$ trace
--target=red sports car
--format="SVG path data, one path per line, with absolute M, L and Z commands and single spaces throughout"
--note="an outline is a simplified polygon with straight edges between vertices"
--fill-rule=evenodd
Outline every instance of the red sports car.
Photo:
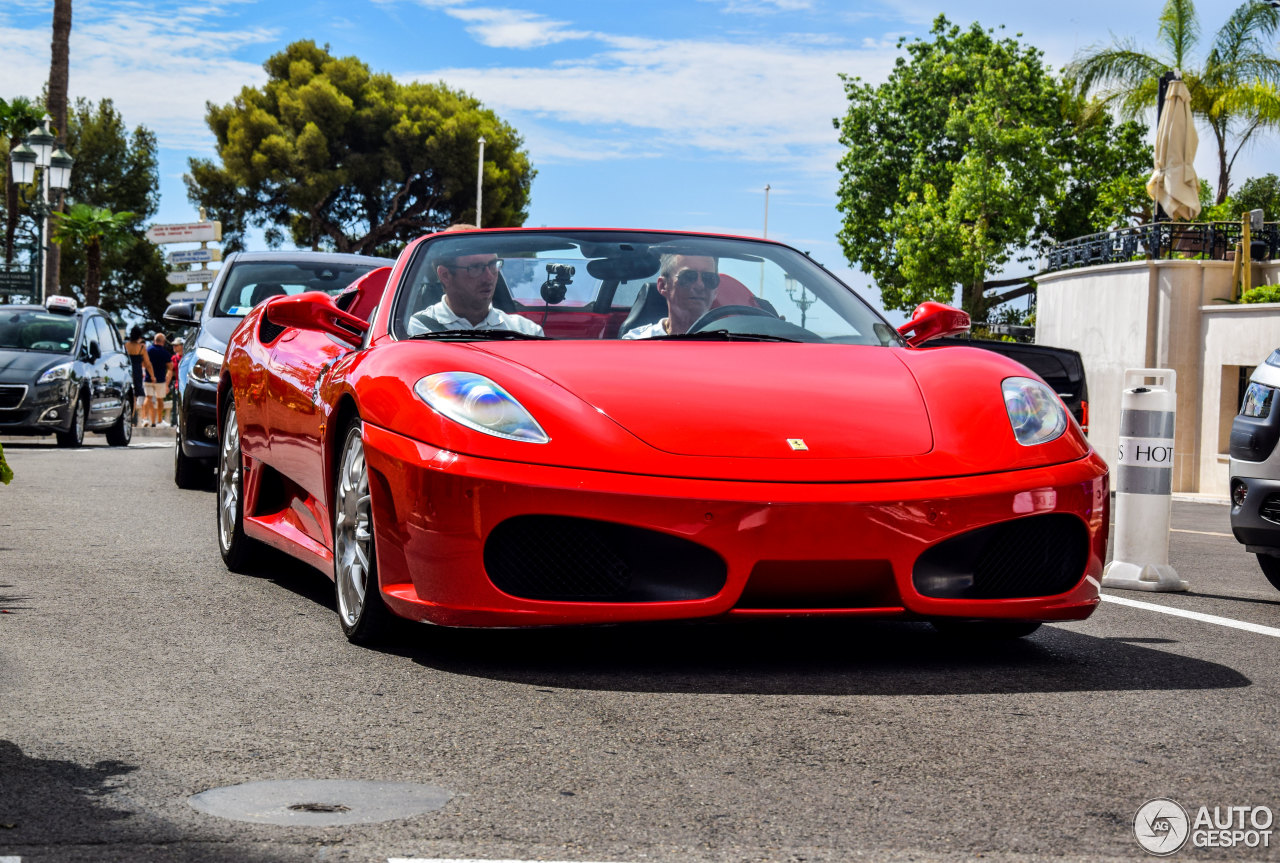
M 374 271 L 337 297 L 317 293 L 275 298 L 253 310 L 231 337 L 219 387 L 218 537 L 226 565 L 238 571 L 267 543 L 332 576 L 342 629 L 353 642 L 374 640 L 394 616 L 449 626 L 480 627 L 799 615 L 929 620 L 946 630 L 1004 636 L 1026 635 L 1043 621 L 1084 619 L 1095 609 L 1108 531 L 1108 469 L 1053 391 L 1025 367 L 996 353 L 965 347 L 917 350 L 929 338 L 967 329 L 968 317 L 955 309 L 928 302 L 899 331 L 806 254 L 767 240 L 674 232 L 582 229 L 494 229 L 437 233 L 410 243 L 392 267 Z M 458 313 L 462 278 L 478 286 L 482 321 Z

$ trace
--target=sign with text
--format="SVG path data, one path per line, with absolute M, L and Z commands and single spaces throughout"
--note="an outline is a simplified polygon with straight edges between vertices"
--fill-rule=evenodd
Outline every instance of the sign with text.
M 22 291 L 33 290 L 35 286 L 34 272 L 30 270 L 9 270 L 0 272 L 0 290 L 18 290 Z
M 221 224 L 218 220 L 194 223 L 153 225 L 146 231 L 146 238 L 156 244 L 196 242 L 221 241 Z
M 202 269 L 171 272 L 167 274 L 167 281 L 171 284 L 180 285 L 198 283 L 208 284 L 213 282 L 219 271 L 210 269 Z
M 188 264 L 213 262 L 222 261 L 222 253 L 220 249 L 201 248 L 203 249 L 176 250 L 169 253 L 167 257 L 168 264 L 172 266 Z

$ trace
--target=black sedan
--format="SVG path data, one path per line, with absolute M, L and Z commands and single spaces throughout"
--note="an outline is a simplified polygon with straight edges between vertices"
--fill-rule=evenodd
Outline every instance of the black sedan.
M 14 435 L 56 435 L 59 446 L 80 447 L 87 431 L 105 433 L 111 446 L 127 446 L 131 439 L 134 419 L 134 394 L 129 360 L 123 349 L 117 330 L 101 310 L 93 307 L 79 308 L 72 298 L 54 295 L 45 305 L 0 305 L 0 433 Z
M 192 303 L 173 303 L 166 310 L 163 320 L 172 325 L 198 328 L 186 338 L 185 352 L 177 370 L 179 396 L 176 429 L 174 480 L 181 489 L 212 485 L 214 462 L 218 454 L 218 425 L 216 411 L 217 384 L 229 336 L 252 307 L 270 297 L 318 290 L 335 295 L 369 271 L 394 264 L 393 260 L 362 255 L 300 251 L 239 252 L 228 256 L 212 286 L 201 311 Z

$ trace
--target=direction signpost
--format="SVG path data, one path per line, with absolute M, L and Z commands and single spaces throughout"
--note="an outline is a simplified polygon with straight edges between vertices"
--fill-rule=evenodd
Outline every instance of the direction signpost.
M 168 253 L 168 262 L 171 267 L 199 263 L 202 268 L 193 270 L 173 270 L 167 276 L 167 281 L 174 285 L 202 284 L 207 287 L 217 275 L 217 271 L 208 268 L 208 263 L 222 260 L 221 250 L 208 248 L 208 242 L 221 242 L 221 223 L 217 221 L 207 221 L 204 208 L 200 208 L 199 221 L 194 223 L 152 225 L 146 232 L 147 239 L 156 244 L 184 243 L 199 242 L 202 246 L 198 249 L 179 250 Z

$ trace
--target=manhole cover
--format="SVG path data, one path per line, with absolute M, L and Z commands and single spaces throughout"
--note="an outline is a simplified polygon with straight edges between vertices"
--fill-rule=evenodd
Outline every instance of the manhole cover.
M 197 810 L 214 816 L 253 823 L 289 826 L 330 826 L 387 821 L 406 818 L 443 808 L 453 795 L 445 789 L 414 783 L 334 780 L 278 780 L 253 782 L 212 789 L 190 796 L 189 803 Z

